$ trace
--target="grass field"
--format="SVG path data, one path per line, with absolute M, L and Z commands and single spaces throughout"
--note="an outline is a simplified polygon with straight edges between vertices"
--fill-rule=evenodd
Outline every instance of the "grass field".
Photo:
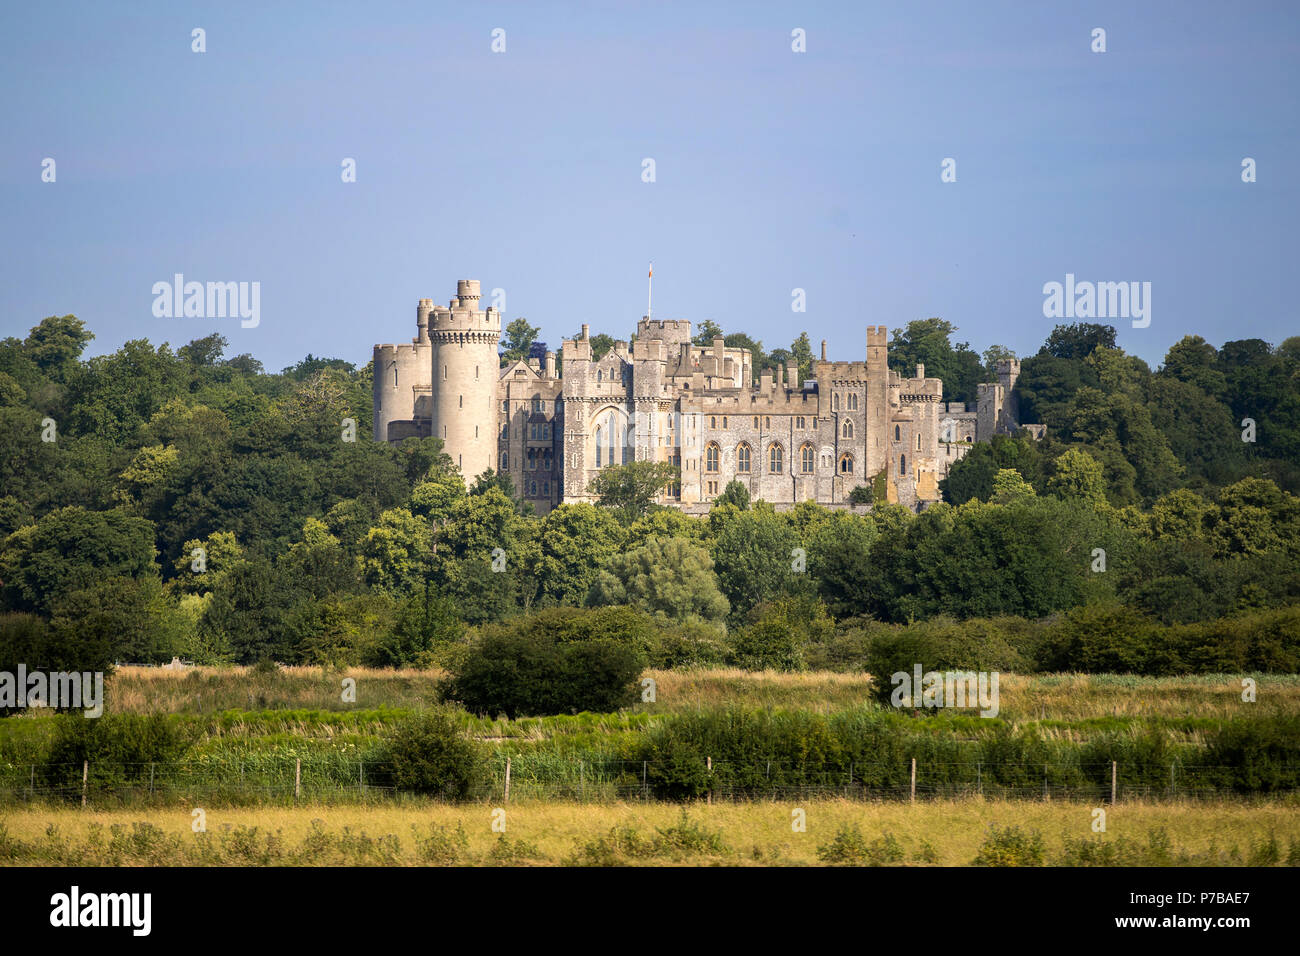
M 210 713 L 229 710 L 326 710 L 423 709 L 439 702 L 438 683 L 445 675 L 438 671 L 286 667 L 268 674 L 251 667 L 199 668 L 178 672 L 156 668 L 122 667 L 106 681 L 107 713 Z M 1147 678 L 1124 675 L 1003 674 L 1000 681 L 1001 717 L 1010 721 L 1045 720 L 1073 721 L 1101 717 L 1230 718 L 1243 712 L 1241 675 L 1203 675 L 1192 677 Z M 646 676 L 656 681 L 656 702 L 634 705 L 631 712 L 672 713 L 719 706 L 782 707 L 825 712 L 857 707 L 869 699 L 871 676 L 860 673 L 815 672 L 791 673 L 718 668 L 694 670 L 647 670 Z M 1300 675 L 1254 675 L 1258 698 L 1252 710 L 1300 713 Z M 356 703 L 344 703 L 341 687 L 345 677 L 356 679 Z
M 963 800 L 904 804 L 817 800 L 799 805 L 806 815 L 806 832 L 792 831 L 793 803 L 758 802 L 705 805 L 522 803 L 505 808 L 505 833 L 492 832 L 494 806 L 429 804 L 380 807 L 317 806 L 206 811 L 206 833 L 192 832 L 193 808 L 104 812 L 39 808 L 0 814 L 0 862 L 9 865 L 675 865 L 818 865 L 825 862 L 896 865 L 971 865 L 995 828 L 1018 827 L 1025 839 L 1004 841 L 1002 865 L 1106 863 L 1097 845 L 1121 854 L 1110 862 L 1156 865 L 1300 865 L 1300 819 L 1294 799 L 1254 803 L 1129 803 L 1107 808 L 1105 834 L 1092 833 L 1094 807 L 1082 803 Z M 1032 851 L 1033 832 L 1041 836 L 1041 855 Z

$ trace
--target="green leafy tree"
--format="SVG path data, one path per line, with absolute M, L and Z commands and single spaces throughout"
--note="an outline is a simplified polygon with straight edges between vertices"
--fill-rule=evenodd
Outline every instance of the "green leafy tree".
M 799 537 L 782 516 L 767 506 L 735 514 L 723 527 L 713 545 L 713 557 L 720 588 L 735 613 L 743 614 L 759 604 L 806 586 L 806 578 L 794 570 L 797 557 L 794 550 L 802 546 Z
M 1047 492 L 1059 498 L 1082 500 L 1098 505 L 1105 504 L 1105 481 L 1101 463 L 1081 449 L 1074 448 L 1066 451 L 1052 462 L 1052 473 L 1047 480 Z
M 714 502 L 715 506 L 733 505 L 739 511 L 749 510 L 750 502 L 748 488 L 740 481 L 733 479 L 725 486 L 721 495 Z
M 599 505 L 616 509 L 629 521 L 634 520 L 644 514 L 668 485 L 680 479 L 680 468 L 667 463 L 644 461 L 636 461 L 621 465 L 614 465 L 602 469 L 588 485 L 588 491 L 597 496 Z
M 119 509 L 96 513 L 74 505 L 47 513 L 32 524 L 19 528 L 0 545 L 0 579 L 6 604 L 11 609 L 45 613 L 58 596 L 116 578 L 138 578 L 156 574 L 153 527 L 147 520 L 131 516 Z
M 71 315 L 47 317 L 31 330 L 24 344 L 25 350 L 37 367 L 54 381 L 65 381 L 71 369 L 75 366 L 85 347 L 94 337 L 82 321 Z
M 540 332 L 540 328 L 530 325 L 525 318 L 521 317 L 510 322 L 506 327 L 502 342 L 503 351 L 503 362 L 507 363 L 526 358 L 532 345 Z
M 721 622 L 731 610 L 729 604 L 718 588 L 712 560 L 707 550 L 683 540 L 652 538 L 639 548 L 611 557 L 608 569 L 597 578 L 592 590 L 592 604 L 633 604 L 662 620 L 678 622 L 696 621 Z
M 1056 325 L 1038 354 L 1064 359 L 1081 360 L 1087 358 L 1097 347 L 1115 349 L 1116 331 L 1112 326 L 1093 323 L 1074 323 Z

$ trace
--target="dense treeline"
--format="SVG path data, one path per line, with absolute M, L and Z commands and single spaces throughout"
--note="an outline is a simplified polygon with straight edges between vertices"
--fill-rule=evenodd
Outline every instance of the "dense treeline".
M 415 665 L 463 663 L 468 648 L 533 641 L 535 655 L 569 655 L 572 674 L 583 666 L 578 649 L 540 645 L 538 613 L 550 608 L 623 608 L 599 626 L 611 632 L 636 631 L 637 658 L 663 665 L 727 662 L 749 667 L 863 666 L 904 634 L 920 639 L 945 628 L 990 635 L 976 657 L 1003 643 L 1014 653 L 1006 667 L 1132 670 L 1147 673 L 1224 669 L 1295 670 L 1296 617 L 1285 610 L 1300 598 L 1300 501 L 1295 496 L 1300 435 L 1300 343 L 1228 343 L 1218 351 L 1191 337 L 1175 345 L 1159 372 L 1113 347 L 1113 330 L 1095 326 L 1060 327 L 1022 370 L 1022 418 L 1049 423 L 1045 441 L 1010 436 L 974 447 L 945 483 L 946 501 L 917 516 L 888 504 L 857 514 L 805 503 L 781 514 L 732 484 L 704 521 L 649 504 L 649 491 L 671 476 L 638 463 L 602 476 L 602 504 L 565 505 L 538 519 L 502 475 L 478 475 L 468 489 L 436 439 L 408 440 L 398 448 L 369 441 L 371 369 L 313 357 L 272 375 L 248 355 L 224 358 L 225 340 L 213 335 L 177 349 L 134 340 L 110 355 L 81 360 L 91 334 L 76 318 L 63 315 L 0 345 L 0 664 L 63 667 L 170 660 Z M 943 368 L 950 326 L 929 319 L 895 336 L 937 372 Z M 1079 613 L 1123 622 L 1111 647 L 1059 638 Z M 972 366 L 965 346 L 957 362 L 978 379 L 1005 349 Z M 1254 418 L 1256 442 L 1242 442 L 1241 418 Z

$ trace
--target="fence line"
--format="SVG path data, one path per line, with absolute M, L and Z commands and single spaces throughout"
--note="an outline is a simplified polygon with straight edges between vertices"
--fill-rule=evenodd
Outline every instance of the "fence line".
M 1237 785 L 1241 767 L 1225 765 L 1127 765 L 1114 761 L 1049 763 L 901 760 L 851 764 L 843 770 L 821 770 L 794 763 L 769 760 L 736 767 L 708 756 L 693 762 L 634 760 L 588 754 L 581 758 L 516 754 L 494 761 L 489 780 L 470 796 L 484 800 L 542 798 L 584 801 L 681 799 L 736 800 L 835 797 L 859 800 L 909 800 L 966 797 L 1038 799 L 1083 799 L 1114 803 L 1133 797 L 1173 799 L 1293 793 L 1296 788 L 1263 783 L 1251 790 Z M 252 800 L 292 803 L 315 799 L 384 800 L 399 794 L 391 764 L 352 757 L 341 760 L 299 757 L 239 759 L 237 774 L 230 762 L 195 761 L 123 763 L 91 762 L 0 765 L 0 803 L 81 797 L 81 803 L 144 799 L 230 801 Z M 1291 764 L 1277 766 L 1277 780 L 1295 780 Z

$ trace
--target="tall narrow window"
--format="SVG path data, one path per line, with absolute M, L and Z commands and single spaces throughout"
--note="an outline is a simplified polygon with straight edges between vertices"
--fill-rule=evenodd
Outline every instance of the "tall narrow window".
M 854 432 L 853 422 L 846 419 L 843 424 L 842 431 L 842 437 L 847 438 L 845 439 L 853 438 Z
M 595 436 L 596 468 L 602 467 L 602 428 L 598 426 L 595 432 Z
M 840 467 L 839 469 L 842 474 L 853 474 L 854 468 L 854 463 L 853 456 L 845 454 L 840 460 Z
M 778 474 L 783 472 L 783 452 L 780 445 L 773 443 L 769 448 L 769 471 L 774 474 Z
M 802 445 L 800 459 L 801 473 L 806 475 L 814 473 L 815 459 L 815 450 L 811 444 Z
M 717 444 L 710 442 L 706 449 L 706 471 L 709 473 L 717 473 L 719 470 L 719 448 Z
M 737 447 L 736 458 L 736 470 L 740 473 L 750 473 L 751 469 L 751 450 L 749 444 L 743 443 Z

